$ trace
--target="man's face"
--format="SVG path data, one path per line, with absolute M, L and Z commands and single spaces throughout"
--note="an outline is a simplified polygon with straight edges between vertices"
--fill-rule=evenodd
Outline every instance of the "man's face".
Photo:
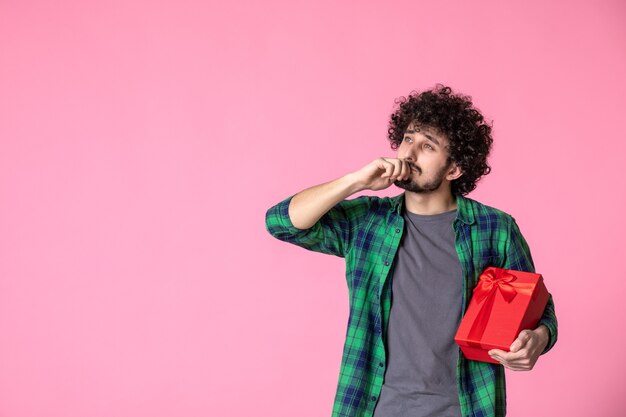
M 406 129 L 402 142 L 397 150 L 397 158 L 406 160 L 413 169 L 410 178 L 403 180 L 395 180 L 395 185 L 408 191 L 419 193 L 429 193 L 439 189 L 445 180 L 447 175 L 452 168 L 452 164 L 446 164 L 448 153 L 448 139 L 428 126 L 419 126 L 413 122 Z

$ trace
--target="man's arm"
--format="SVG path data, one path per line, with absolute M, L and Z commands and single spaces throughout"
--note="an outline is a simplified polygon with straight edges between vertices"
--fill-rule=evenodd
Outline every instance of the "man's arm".
M 347 197 L 363 189 L 354 175 L 350 173 L 335 180 L 309 188 L 289 197 L 267 210 L 266 215 L 266 228 L 273 237 L 299 246 L 309 250 L 344 257 L 350 246 L 355 228 L 368 212 L 370 197 L 364 196 L 350 200 L 343 200 Z
M 296 194 L 291 200 L 289 207 L 289 216 L 294 227 L 301 229 L 307 229 L 311 227 L 327 212 L 337 204 L 356 192 L 361 191 L 354 178 L 353 174 L 348 174 L 344 176 L 332 181 L 308 188 Z
M 535 272 L 535 268 L 529 247 L 518 226 L 513 217 L 510 224 L 509 239 L 507 245 L 505 261 L 503 268 L 508 269 L 530 272 Z M 558 336 L 558 324 L 552 294 L 549 293 L 549 298 L 541 318 L 537 325 L 535 331 L 542 334 L 548 333 L 548 342 L 541 355 L 545 354 L 553 347 L 557 340 Z
M 535 329 L 531 330 L 526 329 L 522 330 L 516 339 L 511 345 L 508 352 L 500 349 L 490 349 L 489 354 L 506 368 L 517 371 L 524 371 L 531 370 L 540 356 L 549 351 L 556 342 L 558 334 L 558 327 L 551 293 L 549 299 L 542 316 Z M 509 238 L 506 243 L 505 260 L 502 268 L 530 272 L 536 272 L 528 245 L 520 231 L 515 219 L 511 217 L 509 225 Z
M 295 195 L 289 197 L 267 211 L 266 216 L 266 228 L 271 235 L 277 238 L 314 251 L 345 257 L 351 247 L 352 239 L 358 227 L 362 225 L 370 209 L 370 204 L 374 199 L 368 195 L 350 200 L 343 200 L 348 196 L 363 190 L 379 190 L 387 188 L 396 180 L 407 179 L 412 174 L 408 161 L 401 159 L 379 157 L 359 169 L 335 180 L 306 189 Z

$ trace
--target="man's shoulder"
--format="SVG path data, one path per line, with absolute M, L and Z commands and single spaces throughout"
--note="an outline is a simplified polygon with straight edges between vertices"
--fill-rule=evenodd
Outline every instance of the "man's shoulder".
M 503 210 L 489 205 L 468 197 L 464 197 L 468 205 L 472 207 L 476 220 L 480 223 L 490 222 L 497 221 L 504 222 L 504 224 L 508 224 L 508 222 L 514 221 L 514 217 L 509 213 Z
M 361 196 L 349 198 L 343 201 L 349 201 L 353 203 L 358 203 L 367 205 L 371 207 L 371 208 L 386 207 L 390 208 L 391 207 L 398 202 L 397 197 L 383 197 L 371 195 L 359 195 Z
M 338 205 L 342 207 L 348 217 L 365 217 L 370 219 L 375 218 L 386 218 L 389 212 L 396 210 L 400 202 L 398 196 L 394 197 L 382 197 L 371 195 L 363 195 L 344 200 Z

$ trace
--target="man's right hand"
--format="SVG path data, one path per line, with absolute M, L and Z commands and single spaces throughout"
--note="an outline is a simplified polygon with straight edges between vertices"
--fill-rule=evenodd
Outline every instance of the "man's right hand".
M 383 157 L 379 157 L 357 171 L 350 174 L 358 184 L 360 189 L 367 189 L 375 191 L 385 189 L 394 183 L 394 181 L 408 179 L 412 174 L 411 166 L 406 160 L 394 158 Z
M 387 188 L 397 179 L 408 179 L 412 173 L 408 162 L 400 159 L 379 157 L 357 171 L 351 172 L 339 178 L 316 186 L 310 187 L 294 195 L 289 206 L 289 216 L 294 226 L 300 229 L 307 229 L 313 226 L 328 210 L 354 193 L 367 189 L 376 191 Z

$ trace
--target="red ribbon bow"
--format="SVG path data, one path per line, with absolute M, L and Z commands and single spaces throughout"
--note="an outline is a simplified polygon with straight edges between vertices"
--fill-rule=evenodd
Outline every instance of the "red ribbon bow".
M 514 281 L 518 278 L 503 269 L 494 269 L 493 267 L 489 267 L 479 276 L 479 283 L 473 290 L 474 297 L 476 297 L 478 302 L 480 302 L 485 298 L 493 294 L 499 289 L 501 294 L 509 304 L 517 294 L 516 288 L 509 283 Z
M 475 347 L 483 347 L 479 342 L 487 326 L 495 298 L 496 292 L 500 292 L 506 302 L 509 303 L 514 299 L 518 292 L 514 285 L 510 284 L 518 278 L 504 269 L 489 267 L 480 275 L 478 284 L 473 291 L 473 295 L 479 303 L 486 298 L 486 300 L 479 311 L 473 324 L 468 334 L 468 344 Z

